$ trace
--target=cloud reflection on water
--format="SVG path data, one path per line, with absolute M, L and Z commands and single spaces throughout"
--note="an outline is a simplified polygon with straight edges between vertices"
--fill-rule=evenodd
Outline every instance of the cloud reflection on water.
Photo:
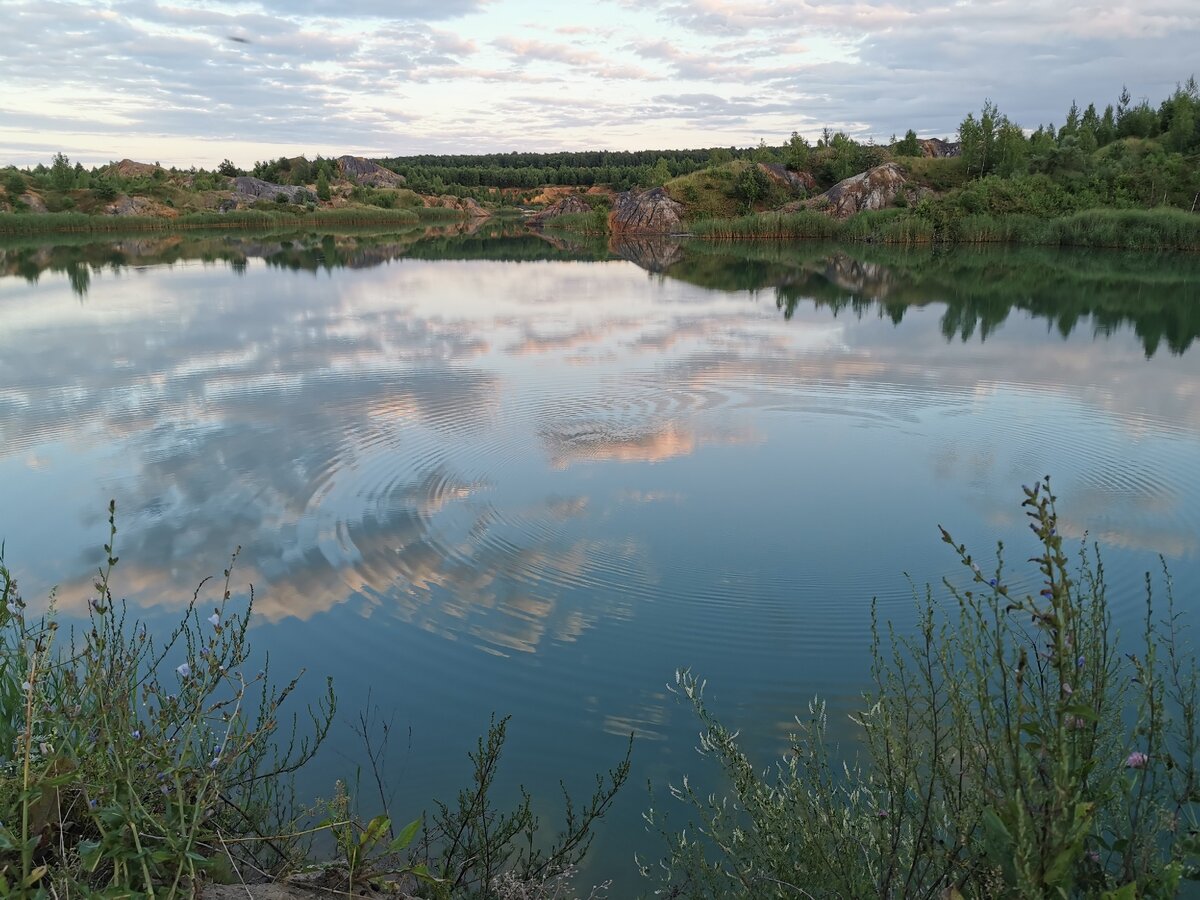
M 50 445 L 101 448 L 109 457 L 123 518 L 121 587 L 136 604 L 183 603 L 193 585 L 238 542 L 244 546 L 240 575 L 257 586 L 259 610 L 270 621 L 311 618 L 352 599 L 362 615 L 387 615 L 499 653 L 531 652 L 547 641 L 572 641 L 601 617 L 632 617 L 646 590 L 662 581 L 664 565 L 639 538 L 606 525 L 625 500 L 691 502 L 671 479 L 672 466 L 707 451 L 769 443 L 781 415 L 816 426 L 824 418 L 883 433 L 945 435 L 926 463 L 934 480 L 1000 484 L 1013 476 L 988 452 L 998 421 L 955 432 L 946 423 L 1014 396 L 1118 425 L 1128 438 L 1195 441 L 1200 427 L 1200 374 L 1193 356 L 1161 356 L 1148 365 L 1144 345 L 1121 339 L 1062 339 L 1009 312 L 979 311 L 986 341 L 963 346 L 959 324 L 931 326 L 924 307 L 939 302 L 897 268 L 836 253 L 790 262 L 772 258 L 742 270 L 707 251 L 624 249 L 619 256 L 652 259 L 655 279 L 624 261 L 593 265 L 417 260 L 406 242 L 308 246 L 265 241 L 225 250 L 236 271 L 188 263 L 186 244 L 165 240 L 139 249 L 183 264 L 92 280 L 82 307 L 60 279 L 0 295 L 0 458 L 51 466 Z M 1101 480 L 1081 493 L 1080 518 L 1105 520 L 1104 538 L 1118 545 L 1195 555 L 1197 523 L 1176 486 L 1118 479 L 1121 445 L 1101 429 L 1106 445 L 1091 448 Z M 73 571 L 38 571 L 33 583 L 65 582 L 62 598 L 70 606 L 88 590 L 91 547 L 79 547 Z M 1030 419 L 1019 423 L 1035 467 L 1061 452 L 1059 423 Z M 70 515 L 91 515 L 104 501 L 98 496 L 64 498 Z M 893 327 L 888 303 L 906 303 L 906 328 Z M 348 267 L 314 270 L 316 255 Z M 769 291 L 790 318 L 763 300 Z M 138 258 L 127 242 L 121 259 Z

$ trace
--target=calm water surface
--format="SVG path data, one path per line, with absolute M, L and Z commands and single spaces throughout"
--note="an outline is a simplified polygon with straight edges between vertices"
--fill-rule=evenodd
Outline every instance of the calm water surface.
M 450 795 L 468 776 L 465 752 L 493 712 L 512 713 L 505 792 L 525 782 L 551 815 L 560 776 L 583 793 L 635 732 L 635 776 L 598 838 L 590 872 L 633 890 L 632 851 L 659 849 L 642 828 L 643 784 L 707 774 L 692 748 L 697 725 L 664 688 L 680 665 L 707 676 L 712 700 L 765 764 L 783 747 L 792 718 L 814 694 L 830 698 L 837 731 L 866 681 L 870 599 L 899 624 L 912 621 L 910 582 L 936 581 L 955 568 L 936 525 L 982 551 L 1004 538 L 1018 561 L 1031 549 L 1018 504 L 1021 483 L 1052 474 L 1069 536 L 1103 542 L 1118 624 L 1133 629 L 1143 572 L 1165 555 L 1176 581 L 1177 601 L 1191 613 L 1200 581 L 1200 297 L 1200 261 L 1040 251 L 921 253 L 816 247 L 578 246 L 511 230 L 487 237 L 399 235 L 177 238 L 60 247 L 0 246 L 0 331 L 0 534 L 30 600 L 57 585 L 62 609 L 80 611 L 103 543 L 105 503 L 116 497 L 120 523 L 117 591 L 164 623 L 240 544 L 239 580 L 254 585 L 259 615 L 255 639 L 279 675 L 307 666 L 310 691 L 332 674 L 348 724 L 370 698 L 402 733 L 389 762 L 399 817 Z M 333 778 L 351 776 L 362 754 L 346 723 L 300 788 L 329 795 Z

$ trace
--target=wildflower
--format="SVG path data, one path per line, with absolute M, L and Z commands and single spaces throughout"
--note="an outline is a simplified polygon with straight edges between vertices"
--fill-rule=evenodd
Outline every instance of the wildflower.
M 208 619 L 209 623 L 215 627 L 219 625 L 220 621 L 220 617 L 218 613 L 214 612 Z
M 185 662 L 180 665 L 176 668 L 177 673 L 183 678 L 188 678 L 191 674 L 191 670 L 189 664 Z
M 215 757 L 210 761 L 209 768 L 215 770 L 218 766 L 220 762 L 219 756 Z
M 141 731 L 136 729 L 131 732 L 131 737 L 135 740 L 140 740 L 141 736 Z
M 1073 688 L 1069 683 L 1063 682 L 1061 688 L 1063 694 L 1069 696 L 1073 694 Z
M 1141 751 L 1133 751 L 1127 758 L 1124 765 L 1128 768 L 1141 769 L 1145 768 L 1149 761 L 1149 756 L 1145 753 Z
M 1085 664 L 1085 656 L 1081 655 L 1077 657 L 1076 664 L 1078 668 L 1082 668 Z
M 990 579 L 988 583 L 989 583 L 990 586 L 994 588 L 998 586 L 998 583 L 996 579 Z
M 1053 592 L 1050 588 L 1045 588 L 1040 591 L 1041 597 L 1049 598 L 1053 596 Z
M 88 800 L 88 807 L 90 810 L 94 810 L 98 808 L 98 803 L 96 799 L 93 798 Z
M 1093 850 L 1088 852 L 1087 859 L 1093 863 L 1100 864 L 1100 855 L 1098 851 Z
M 888 818 L 889 813 L 885 810 L 880 810 L 876 812 L 876 817 L 880 819 L 884 819 Z
M 29 681 L 22 682 L 22 690 L 27 693 L 32 690 L 32 685 Z

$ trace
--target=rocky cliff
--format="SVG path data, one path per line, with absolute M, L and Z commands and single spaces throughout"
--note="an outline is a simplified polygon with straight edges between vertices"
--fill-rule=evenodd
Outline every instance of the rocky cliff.
M 298 194 L 306 195 L 310 193 L 306 187 L 276 184 L 250 176 L 240 176 L 233 179 L 235 199 L 241 202 L 252 202 L 258 200 L 274 201 L 281 194 L 285 195 L 289 202 L 295 202 Z
M 580 213 L 590 213 L 592 207 L 576 195 L 568 195 L 528 218 L 528 223 L 534 225 L 542 225 L 550 220 L 564 215 Z
M 807 172 L 797 172 L 787 169 L 784 165 L 768 163 L 757 163 L 758 168 L 775 184 L 793 192 L 801 196 L 805 196 L 815 190 L 816 182 L 813 176 Z
M 399 187 L 405 184 L 404 177 L 362 157 L 345 155 L 338 158 L 336 162 L 342 176 L 361 185 L 372 187 Z
M 961 144 L 957 142 L 949 142 L 936 138 L 920 139 L 919 143 L 922 156 L 934 158 L 951 157 L 961 156 Z

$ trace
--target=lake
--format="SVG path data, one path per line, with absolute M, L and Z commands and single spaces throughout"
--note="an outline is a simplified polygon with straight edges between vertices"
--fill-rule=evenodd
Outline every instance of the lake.
M 302 667 L 312 697 L 331 674 L 340 698 L 339 725 L 318 762 L 300 781 L 301 796 L 328 795 L 366 759 L 350 725 L 368 706 L 395 723 L 387 771 L 403 821 L 468 783 L 467 753 L 494 713 L 512 715 L 501 783 L 505 797 L 526 783 L 548 821 L 556 818 L 559 778 L 584 796 L 634 733 L 634 776 L 598 833 L 587 876 L 616 879 L 615 897 L 634 891 L 633 850 L 652 857 L 661 848 L 642 826 L 648 778 L 663 798 L 667 782 L 712 777 L 693 749 L 699 725 L 666 689 L 680 666 L 707 677 L 711 703 L 765 765 L 786 748 L 789 726 L 814 695 L 829 699 L 834 733 L 852 737 L 846 718 L 867 682 L 871 601 L 902 629 L 914 621 L 913 588 L 959 571 L 938 524 L 986 558 L 999 539 L 1016 566 L 1034 549 L 1019 506 L 1021 484 L 1052 475 L 1067 536 L 1102 543 L 1117 627 L 1131 633 L 1142 610 L 1144 572 L 1167 560 L 1181 608 L 1193 612 L 1200 577 L 1200 258 L 1007 249 L 938 251 L 804 245 L 573 241 L 500 224 L 476 233 L 209 235 L 0 244 L 0 536 L 29 601 L 57 590 L 64 616 L 81 611 L 102 552 L 108 499 L 118 504 L 116 592 L 161 626 L 242 546 L 233 581 L 256 590 L 255 643 L 280 679 Z

